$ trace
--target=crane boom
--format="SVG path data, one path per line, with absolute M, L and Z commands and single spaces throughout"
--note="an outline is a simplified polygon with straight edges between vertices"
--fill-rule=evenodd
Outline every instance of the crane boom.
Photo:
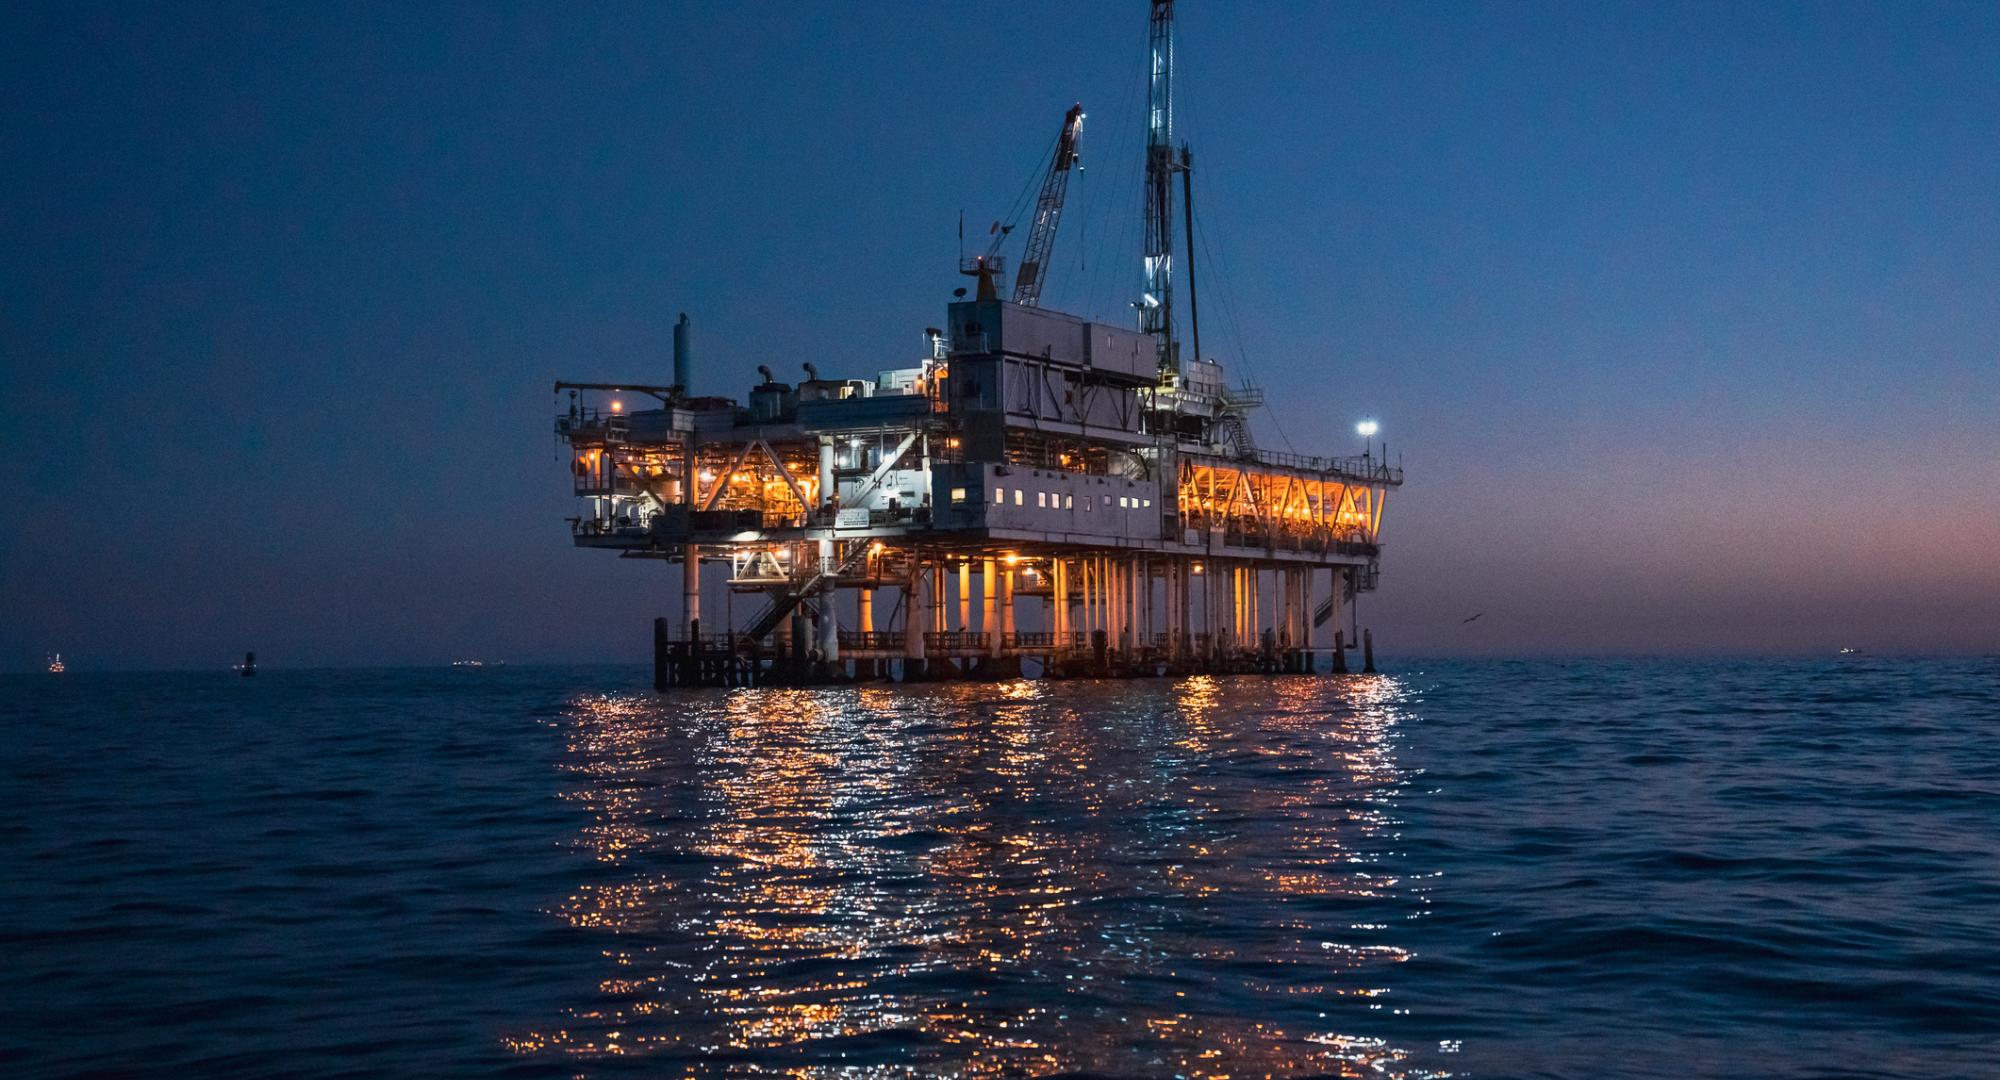
M 1013 302 L 1026 306 L 1038 306 L 1048 259 L 1052 251 L 1065 198 L 1069 176 L 1077 161 L 1077 146 L 1084 114 L 1079 102 L 1066 113 L 1049 171 L 1041 190 L 1023 259 L 1016 274 Z

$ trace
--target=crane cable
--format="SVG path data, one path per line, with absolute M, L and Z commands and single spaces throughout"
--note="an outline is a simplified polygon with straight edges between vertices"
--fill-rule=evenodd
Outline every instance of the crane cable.
M 1235 301 L 1232 267 L 1227 261 L 1227 250 L 1218 236 L 1215 247 L 1224 251 L 1224 257 L 1219 260 L 1210 249 L 1208 236 L 1211 213 L 1205 211 L 1194 215 L 1200 251 L 1209 268 L 1209 280 L 1215 282 L 1227 328 L 1244 378 L 1248 381 L 1254 378 L 1255 370 L 1242 335 L 1242 324 Z M 1190 132 L 1201 129 L 1194 104 L 1196 94 L 1183 92 L 1180 108 Z M 1289 452 L 1299 453 L 1279 419 L 1274 408 L 1265 413 Z M 1188 257 L 1191 263 L 1195 256 L 1196 241 L 1191 237 Z M 1193 80 L 1182 80 L 1192 89 Z M 1213 206 L 1213 198 L 1203 205 Z
M 1031 194 L 1037 190 L 1037 180 L 1044 176 L 1060 141 L 1060 136 L 1056 144 L 1051 146 L 1048 152 L 1040 158 L 1035 168 L 1030 174 L 1026 184 L 1010 208 L 1007 215 L 996 222 L 997 234 L 989 233 L 994 238 L 987 248 L 989 252 L 997 250 L 1001 243 L 1013 230 L 1026 210 Z

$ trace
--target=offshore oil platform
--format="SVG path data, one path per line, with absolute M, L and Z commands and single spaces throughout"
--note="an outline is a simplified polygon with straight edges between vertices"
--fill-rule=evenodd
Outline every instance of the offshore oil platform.
M 944 328 L 929 328 L 911 360 L 867 379 L 826 378 L 808 361 L 796 386 L 764 366 L 746 401 L 695 395 L 690 319 L 675 326 L 671 385 L 556 382 L 570 405 L 556 420 L 583 512 L 569 520 L 575 546 L 680 564 L 681 616 L 654 620 L 655 684 L 665 687 L 797 684 L 872 678 L 1018 678 L 1029 661 L 1047 677 L 1314 671 L 1321 653 L 1342 673 L 1358 636 L 1372 671 L 1372 640 L 1353 625 L 1353 599 L 1377 584 L 1384 502 L 1403 474 L 1376 456 L 1314 457 L 1257 449 L 1248 422 L 1262 392 L 1226 383 L 1221 363 L 1202 354 L 1192 260 L 1187 261 L 1187 349 L 1176 330 L 1176 225 L 1193 247 L 1192 156 L 1173 129 L 1173 0 L 1151 0 L 1142 279 L 1133 327 L 1091 321 L 1039 306 L 1085 119 L 1080 105 L 1066 113 L 1007 296 L 1005 258 L 995 249 L 962 260 L 959 270 L 976 281 L 974 296 L 949 303 Z M 726 568 L 729 592 L 762 599 L 742 626 L 703 619 L 703 567 Z

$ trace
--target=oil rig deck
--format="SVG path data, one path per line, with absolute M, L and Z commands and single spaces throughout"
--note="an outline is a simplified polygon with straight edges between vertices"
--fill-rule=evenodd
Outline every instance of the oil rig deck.
M 1175 187 L 1191 228 L 1192 154 L 1171 137 L 1172 0 L 1153 0 L 1144 274 L 1134 329 L 1041 308 L 1039 299 L 1084 118 L 1080 105 L 1066 113 L 1010 297 L 1000 296 L 1006 266 L 997 248 L 962 262 L 978 294 L 948 304 L 944 327 L 928 329 L 908 359 L 865 378 L 825 378 L 808 362 L 799 383 L 783 383 L 767 365 L 745 401 L 692 395 L 693 353 L 688 316 L 675 328 L 673 381 L 662 385 L 557 382 L 570 404 L 556 420 L 582 511 L 569 521 L 575 545 L 679 565 L 681 614 L 654 621 L 654 654 L 659 687 L 798 684 L 856 679 L 1017 678 L 1031 667 L 1049 677 L 1316 670 L 1319 655 L 1341 672 L 1356 640 L 1353 599 L 1377 584 L 1384 502 L 1403 474 L 1377 456 L 1313 457 L 1257 449 L 1248 421 L 1262 394 L 1227 382 L 1220 362 L 1201 356 L 1192 281 L 1187 284 L 1191 348 L 1183 349 L 1174 312 Z M 704 591 L 754 598 L 744 619 L 704 617 Z

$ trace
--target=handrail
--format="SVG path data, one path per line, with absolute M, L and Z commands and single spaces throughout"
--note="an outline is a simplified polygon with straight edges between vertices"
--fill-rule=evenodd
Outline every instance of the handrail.
M 1259 449 L 1251 451 L 1249 457 L 1257 463 L 1340 475 L 1400 485 L 1403 479 L 1402 469 L 1389 466 L 1386 462 L 1368 455 L 1329 458 Z

